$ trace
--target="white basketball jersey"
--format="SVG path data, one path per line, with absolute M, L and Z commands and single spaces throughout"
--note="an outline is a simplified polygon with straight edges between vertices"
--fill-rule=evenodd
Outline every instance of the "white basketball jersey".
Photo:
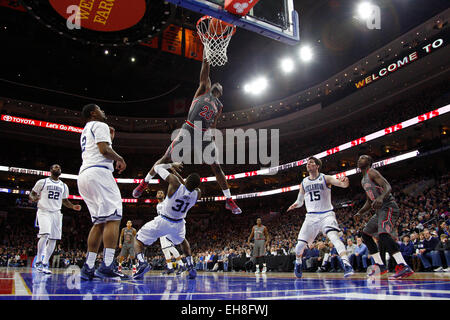
M 63 182 L 61 180 L 55 181 L 50 178 L 46 178 L 38 181 L 33 188 L 33 191 L 37 193 L 40 197 L 40 200 L 38 202 L 38 209 L 45 211 L 54 212 L 60 211 L 62 206 L 62 200 L 68 198 L 69 192 L 67 185 Z
M 175 193 L 170 198 L 168 195 L 162 203 L 162 207 L 161 214 L 168 217 L 172 219 L 182 219 L 186 217 L 187 213 L 192 206 L 194 206 L 197 201 L 198 196 L 198 192 L 195 190 L 191 192 L 186 189 L 185 185 L 181 184 Z
M 91 121 L 87 123 L 82 132 L 80 140 L 82 152 L 82 165 L 80 169 L 80 173 L 86 169 L 90 167 L 104 167 L 110 170 L 110 171 L 114 171 L 113 160 L 108 159 L 101 154 L 97 145 L 97 143 L 102 142 L 107 142 L 111 146 L 112 144 L 109 127 L 106 123 L 97 121 Z
M 331 188 L 326 185 L 325 176 L 324 174 L 320 173 L 316 179 L 312 180 L 308 177 L 304 178 L 302 182 L 302 186 L 305 192 L 304 198 L 306 209 L 308 213 L 322 213 L 333 210 L 333 207 L 331 201 Z
M 162 212 L 163 208 L 163 205 L 164 207 L 163 202 L 159 202 L 156 207 L 156 209 L 159 216 Z

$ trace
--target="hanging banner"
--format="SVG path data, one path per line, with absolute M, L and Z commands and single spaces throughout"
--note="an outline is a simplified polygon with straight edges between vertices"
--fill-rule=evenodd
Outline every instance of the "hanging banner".
M 195 30 L 185 29 L 185 51 L 184 55 L 188 58 L 197 60 L 202 61 L 203 55 L 203 45 L 200 39 L 200 38 Z
M 179 55 L 183 54 L 182 53 L 182 28 L 178 26 L 171 24 L 168 28 L 164 30 L 162 38 L 162 45 L 161 50 L 167 52 L 173 53 Z

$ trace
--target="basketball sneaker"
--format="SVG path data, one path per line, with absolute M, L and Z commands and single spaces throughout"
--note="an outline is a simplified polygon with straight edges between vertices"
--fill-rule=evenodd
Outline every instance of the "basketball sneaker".
M 118 266 L 118 271 L 121 272 L 122 272 L 122 266 L 120 263 Z
M 46 274 L 52 274 L 52 272 L 53 271 L 49 270 L 49 268 L 48 264 L 42 264 L 42 272 L 44 272 Z
M 93 279 L 95 275 L 95 267 L 91 268 L 90 269 L 86 263 L 85 263 L 82 268 L 80 273 L 80 277 L 82 280 L 89 281 Z
M 226 209 L 231 210 L 233 214 L 241 214 L 242 212 L 242 211 L 237 205 L 232 198 L 228 198 L 226 199 L 226 203 L 225 205 Z
M 117 279 L 117 280 L 121 279 L 125 280 L 129 277 L 118 271 L 118 269 L 114 262 L 109 266 L 106 266 L 104 262 L 103 261 L 96 271 L 95 272 L 95 276 L 96 276 L 103 279 L 107 278 L 112 279 Z
M 384 264 L 382 266 L 376 263 L 373 265 L 369 266 L 369 267 L 367 270 L 367 277 L 372 277 L 382 275 L 388 272 L 388 270 Z
M 144 277 L 145 273 L 149 271 L 151 268 L 151 266 L 146 262 L 139 262 L 136 272 L 133 276 L 133 279 L 141 279 Z
M 179 265 L 178 267 L 178 271 L 177 269 L 176 275 L 179 275 L 187 269 L 183 266 L 181 265 Z
M 260 272 L 259 266 L 257 266 L 256 269 L 255 274 L 259 274 Z
M 302 265 L 297 263 L 298 262 L 295 262 L 294 273 L 297 278 L 302 278 Z
M 395 268 L 395 274 L 389 277 L 390 280 L 401 279 L 406 278 L 410 276 L 414 273 L 409 266 L 402 263 L 403 264 L 398 264 Z
M 192 266 L 188 266 L 187 271 L 188 269 L 188 278 L 191 279 L 195 279 L 197 274 L 197 272 L 193 265 Z
M 169 269 L 167 268 L 166 270 L 161 273 L 161 275 L 169 275 L 175 272 L 173 268 Z
M 267 268 L 268 267 L 264 266 L 263 267 L 262 273 L 266 273 L 267 272 Z
M 140 198 L 143 193 L 149 185 L 145 180 L 141 180 L 143 181 L 133 190 L 132 194 L 134 198 Z
M 354 271 L 351 265 L 348 265 L 344 264 L 344 278 L 346 278 L 354 274 Z

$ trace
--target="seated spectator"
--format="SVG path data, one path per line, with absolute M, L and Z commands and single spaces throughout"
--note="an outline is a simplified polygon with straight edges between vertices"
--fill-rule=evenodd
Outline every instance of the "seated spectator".
M 318 264 L 319 251 L 317 248 L 315 243 L 314 242 L 311 246 L 311 248 L 308 252 L 308 256 L 306 259 L 306 270 L 310 271 L 313 270 L 317 270 Z
M 356 267 L 355 270 L 359 271 L 363 271 L 367 270 L 368 262 L 368 250 L 366 245 L 362 242 L 362 238 L 357 236 L 356 241 L 357 239 L 357 244 L 355 250 L 354 256 L 355 256 Z
M 432 237 L 430 232 L 428 229 L 424 229 L 424 248 L 419 250 L 420 252 L 419 256 L 426 271 L 431 271 L 433 267 L 437 271 L 442 271 L 442 264 L 439 258 L 439 253 L 435 249 L 439 242 L 439 239 L 436 237 Z
M 423 249 L 423 233 L 422 236 L 422 242 L 420 242 L 419 238 L 419 234 L 415 232 L 412 232 L 410 240 L 414 247 L 414 251 L 412 255 L 411 256 L 411 265 L 412 269 L 416 272 L 420 270 L 421 268 L 421 261 L 419 257 L 419 249 Z M 421 248 L 418 247 L 421 246 Z
M 403 257 L 408 265 L 412 265 L 412 256 L 414 252 L 414 246 L 412 242 L 410 240 L 409 236 L 405 235 L 402 240 L 403 240 L 401 244 L 400 245 L 400 251 Z
M 330 265 L 331 267 L 330 272 L 336 272 L 343 271 L 342 265 L 342 261 L 336 249 L 332 243 L 333 242 L 329 242 L 330 252 Z
M 329 270 L 329 249 L 327 245 L 322 241 L 321 240 L 318 244 L 319 256 L 317 260 L 319 265 L 320 265 L 318 269 L 317 268 L 317 272 L 325 272 L 328 268 Z
M 438 271 L 450 272 L 450 242 L 448 242 L 448 236 L 445 234 L 441 234 L 440 238 L 440 242 L 438 244 L 435 249 L 438 253 L 436 259 L 438 259 L 440 263 L 441 266 L 445 265 L 441 262 L 444 261 L 446 265 L 446 268 L 441 267 L 433 271 L 435 271 L 440 272 Z
M 356 246 L 351 238 L 349 238 L 347 240 L 347 244 L 346 249 L 347 255 L 350 263 L 354 269 L 356 268 L 355 259 L 355 255 L 354 255 L 356 247 Z

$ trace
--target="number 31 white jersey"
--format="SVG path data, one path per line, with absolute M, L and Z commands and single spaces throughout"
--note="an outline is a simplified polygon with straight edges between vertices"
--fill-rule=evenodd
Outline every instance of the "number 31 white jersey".
M 45 211 L 52 212 L 56 212 L 61 210 L 62 204 L 62 200 L 68 198 L 69 194 L 69 190 L 66 184 L 60 180 L 55 181 L 50 178 L 46 178 L 38 181 L 35 185 L 32 190 L 41 197 L 38 203 L 38 209 Z
M 304 199 L 307 213 L 322 213 L 332 211 L 333 207 L 331 201 L 331 188 L 327 186 L 325 179 L 325 175 L 321 172 L 316 179 L 312 180 L 308 177 L 304 178 L 302 182 L 302 186 L 305 192 Z
M 171 197 L 167 196 L 162 203 L 162 207 L 159 213 L 160 214 L 176 220 L 185 218 L 190 208 L 194 206 L 197 201 L 198 196 L 198 192 L 195 190 L 191 192 L 186 189 L 185 185 L 181 184 L 175 193 Z

